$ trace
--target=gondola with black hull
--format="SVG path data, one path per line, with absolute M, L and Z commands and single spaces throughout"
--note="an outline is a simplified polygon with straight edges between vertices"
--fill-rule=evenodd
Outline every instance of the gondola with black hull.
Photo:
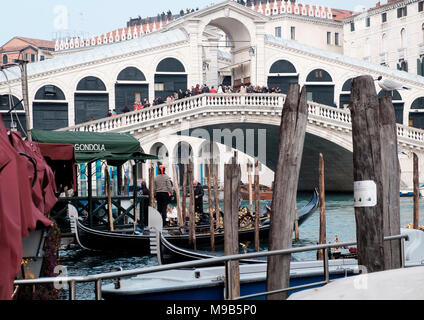
M 223 254 L 221 251 L 217 252 L 206 251 L 196 250 L 198 251 L 190 250 L 185 248 L 181 248 L 169 242 L 163 232 L 158 232 L 157 239 L 158 243 L 157 244 L 158 249 L 157 255 L 159 264 L 168 264 L 187 261 L 200 260 L 221 256 Z M 241 259 L 239 263 L 248 264 L 266 263 L 266 258 L 261 259 Z
M 94 230 L 82 224 L 76 212 L 70 213 L 72 233 L 75 233 L 76 239 L 80 246 L 88 250 L 101 251 L 129 251 L 136 252 L 143 255 L 151 253 L 151 244 L 156 244 L 156 231 L 150 232 L 151 228 L 146 228 L 135 233 L 133 229 L 126 230 L 106 231 Z M 171 227 L 163 229 L 164 237 L 170 243 L 181 248 L 190 248 L 189 243 L 189 233 L 187 227 Z M 319 200 L 318 191 L 315 189 L 312 199 L 302 208 L 298 210 L 298 220 L 300 226 L 303 223 L 315 212 L 319 205 Z M 203 226 L 198 226 L 196 233 L 196 244 L 199 249 L 203 248 L 208 249 L 210 245 L 210 233 L 207 225 Z M 255 228 L 242 228 L 239 232 L 239 242 L 251 241 L 254 237 Z M 270 228 L 269 219 L 264 219 L 259 229 L 260 238 L 268 240 L 268 237 Z M 215 244 L 218 245 L 224 243 L 224 233 L 222 228 L 216 228 L 215 233 Z M 159 213 L 157 219 L 161 219 Z M 200 230 L 207 230 L 201 233 Z M 161 228 L 155 228 L 160 231 Z

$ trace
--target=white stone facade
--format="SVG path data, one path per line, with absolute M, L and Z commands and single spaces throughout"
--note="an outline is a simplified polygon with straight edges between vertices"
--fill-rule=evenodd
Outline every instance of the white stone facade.
M 362 59 L 378 64 L 384 64 L 396 70 L 402 60 L 406 61 L 408 65 L 408 73 L 417 74 L 417 60 L 422 58 L 424 54 L 424 10 L 422 10 L 423 0 L 406 0 L 374 8 L 343 21 L 344 27 L 344 54 L 355 58 Z M 404 11 L 398 17 L 398 10 L 404 10 L 406 7 L 406 16 Z M 354 31 L 351 30 L 351 24 L 354 24 Z
M 143 72 L 149 85 L 149 101 L 154 99 L 154 79 L 156 68 L 160 61 L 169 57 L 176 58 L 184 65 L 188 79 L 188 88 L 194 85 L 205 83 L 217 86 L 220 80 L 218 72 L 230 64 L 229 72 L 233 74 L 233 81 L 242 81 L 247 78 L 255 85 L 266 85 L 272 63 L 281 59 L 286 59 L 295 65 L 299 78 L 299 83 L 303 85 L 309 72 L 317 68 L 324 68 L 332 77 L 335 88 L 334 93 L 336 105 L 344 82 L 350 78 L 366 73 L 376 76 L 382 73 L 413 88 L 411 91 L 401 93 L 404 104 L 404 124 L 408 124 L 409 107 L 415 99 L 423 94 L 415 90 L 423 87 L 423 78 L 412 78 L 389 69 L 385 70 L 379 68 L 378 57 L 378 46 L 372 45 L 371 64 L 365 65 L 359 60 L 354 63 L 340 63 L 340 58 L 336 57 L 332 59 L 326 56 L 326 51 L 337 54 L 343 51 L 343 47 L 333 45 L 334 34 L 339 32 L 340 42 L 345 44 L 345 53 L 352 55 L 347 48 L 353 34 L 347 31 L 342 32 L 342 24 L 331 20 L 299 15 L 267 16 L 230 1 L 224 2 L 196 12 L 168 24 L 162 30 L 161 35 L 181 28 L 187 36 L 184 40 L 171 43 L 155 44 L 155 32 L 144 36 L 150 47 L 145 49 L 137 47 L 141 38 L 134 39 L 60 57 L 62 59 L 76 60 L 73 64 L 63 67 L 59 64 L 53 68 L 44 68 L 53 60 L 37 63 L 29 67 L 29 88 L 30 110 L 33 104 L 35 93 L 45 85 L 53 84 L 63 91 L 69 106 L 68 115 L 70 126 L 74 124 L 74 96 L 78 82 L 86 76 L 94 76 L 102 80 L 106 86 L 109 97 L 109 107 L 113 110 L 115 103 L 114 86 L 119 72 L 132 65 Z M 210 44 L 204 45 L 204 32 L 210 24 L 224 31 L 233 41 L 231 60 L 222 57 Z M 282 26 L 282 40 L 290 39 L 290 26 L 296 27 L 296 40 L 289 45 L 277 45 L 265 40 L 267 34 L 273 36 L 277 26 Z M 22 98 L 18 69 L 7 71 L 12 93 L 18 98 Z M 101 59 L 103 52 L 108 50 L 109 46 L 132 46 L 134 51 Z M 417 56 L 421 41 L 414 41 L 413 33 L 408 31 L 408 45 L 407 56 Z M 414 14 L 413 9 L 408 9 L 407 22 L 411 21 L 411 30 L 417 29 L 419 19 L 424 13 Z M 364 14 L 355 18 L 357 29 L 354 33 L 356 40 L 365 30 L 360 30 Z M 0 93 L 5 94 L 9 92 L 4 76 L 0 73 Z M 393 56 L 388 61 L 396 62 L 399 52 L 392 50 Z M 294 50 L 296 43 L 308 43 L 300 50 Z M 399 20 L 391 16 L 397 9 L 392 9 L 387 21 Z M 406 1 L 412 7 L 417 5 L 417 1 Z M 84 62 L 78 62 L 78 55 L 84 55 Z M 330 32 L 330 46 L 326 41 L 327 32 Z M 401 26 L 392 27 L 394 34 Z M 312 49 L 317 48 L 323 50 L 318 53 Z M 376 14 L 374 19 L 379 19 L 381 14 Z M 344 29 L 349 28 L 349 24 L 345 22 Z M 372 38 L 371 43 L 377 43 L 376 39 Z M 413 58 L 409 67 L 413 68 Z M 375 37 L 381 32 L 376 30 Z M 254 49 L 253 55 L 248 51 Z M 392 43 L 395 47 L 396 38 Z
M 269 78 L 272 65 L 279 60 L 286 60 L 294 66 L 299 85 L 317 86 L 321 84 L 334 89 L 334 104 L 339 107 L 339 98 L 341 94 L 350 94 L 343 90 L 343 84 L 350 79 L 365 74 L 375 77 L 382 75 L 402 83 L 412 89 L 400 92 L 403 109 L 403 124 L 407 126 L 412 103 L 417 99 L 424 96 L 424 77 L 382 66 L 372 58 L 368 61 L 364 61 L 362 56 L 349 57 L 341 54 L 349 41 L 360 41 L 349 38 L 362 32 L 359 26 L 363 14 L 351 19 L 357 21 L 358 28 L 353 35 L 342 29 L 351 26 L 316 16 L 316 13 L 295 16 L 284 13 L 274 16 L 255 11 L 231 1 L 224 1 L 169 23 L 160 30 L 124 42 L 109 44 L 67 55 L 63 55 L 54 59 L 29 65 L 28 75 L 31 118 L 34 103 L 47 102 L 34 100 L 37 91 L 47 85 L 54 85 L 63 91 L 68 108 L 68 126 L 75 125 L 75 95 L 78 83 L 86 77 L 96 77 L 104 83 L 108 97 L 110 109 L 114 109 L 116 96 L 115 91 L 118 76 L 125 68 L 134 67 L 141 71 L 147 79 L 142 83 L 148 85 L 148 100 L 153 101 L 155 94 L 155 78 L 158 66 L 164 59 L 173 58 L 179 61 L 186 71 L 174 73 L 187 76 L 187 87 L 205 83 L 216 86 L 221 82 L 219 70 L 224 70 L 232 75 L 233 83 L 247 81 L 255 85 L 266 86 Z M 0 94 L 9 94 L 9 84 L 11 93 L 19 99 L 22 98 L 20 72 L 16 67 L 5 71 L 9 81 L 0 72 Z M 327 139 L 347 149 L 328 128 L 311 127 L 310 133 Z M 222 33 L 214 33 L 210 26 L 222 30 L 232 42 L 231 54 L 221 52 L 219 41 L 222 37 Z M 308 76 L 316 69 L 327 71 L 332 80 L 316 83 L 307 80 Z M 408 35 L 407 56 L 419 47 L 420 42 L 414 43 Z M 409 10 L 406 20 L 416 24 L 413 10 Z M 147 144 L 158 142 L 151 140 L 147 141 L 145 136 L 140 138 L 140 143 L 149 149 Z M 281 37 L 275 37 L 275 27 L 282 27 Z M 371 38 L 370 52 L 375 49 L 376 40 Z M 339 33 L 339 45 L 334 45 L 334 36 Z M 295 40 L 291 40 L 291 27 L 295 27 Z M 417 1 L 403 1 L 411 6 L 418 5 Z M 258 116 L 258 123 L 269 120 Z M 133 135 L 138 136 L 137 128 L 133 128 Z M 331 34 L 327 44 L 327 32 Z M 422 17 L 422 13 L 417 13 L 418 18 Z M 388 14 L 388 22 L 393 18 Z M 376 92 L 381 91 L 376 84 Z M 169 135 L 176 134 L 171 129 Z M 376 30 L 375 38 L 380 31 Z

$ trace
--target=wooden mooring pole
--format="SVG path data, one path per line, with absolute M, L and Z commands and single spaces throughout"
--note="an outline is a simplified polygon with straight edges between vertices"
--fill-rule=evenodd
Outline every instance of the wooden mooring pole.
M 181 208 L 181 202 L 180 189 L 179 174 L 179 170 L 177 170 L 176 165 L 172 165 L 174 180 L 174 185 L 173 183 L 174 190 L 176 194 L 176 200 L 177 216 L 178 224 L 179 226 L 183 226 L 184 222 L 182 213 Z
M 308 112 L 306 96 L 306 87 L 302 88 L 301 93 L 299 84 L 291 84 L 283 109 L 282 113 L 280 129 L 278 153 L 278 159 L 276 167 L 272 207 L 270 221 L 271 221 L 269 241 L 269 250 L 288 249 L 292 247 L 293 228 L 296 204 L 298 181 L 306 131 Z M 285 255 L 283 256 L 274 256 L 268 257 L 267 272 L 267 291 L 272 291 L 284 289 L 289 287 L 291 255 Z M 288 295 L 287 291 L 268 295 L 266 300 L 277 300 L 286 299 Z
M 248 183 L 249 202 L 249 210 L 251 215 L 253 215 L 253 192 L 252 185 L 253 187 L 252 178 L 253 165 L 249 160 L 247 164 Z
M 134 220 L 133 219 L 134 225 L 134 231 L 138 222 L 137 213 L 137 205 L 138 195 L 137 186 L 138 170 L 138 165 L 137 161 L 133 167 L 134 190 L 133 195 L 133 202 L 134 206 L 133 210 Z
M 154 208 L 155 206 L 155 192 L 154 173 L 154 164 L 152 163 L 149 169 L 149 182 L 150 200 L 150 207 Z
M 319 192 L 320 214 L 320 219 L 319 240 L 319 244 L 325 244 L 326 242 L 326 226 L 325 203 L 325 166 L 324 159 L 322 154 L 320 154 L 319 157 Z M 322 260 L 323 258 L 323 253 L 320 249 L 320 251 L 318 251 L 318 260 Z
M 353 142 L 354 180 L 358 190 L 354 196 L 355 204 L 356 232 L 358 247 L 358 264 L 366 267 L 368 272 L 384 271 L 383 217 L 382 202 L 382 183 L 381 178 L 382 174 L 381 161 L 381 145 L 379 129 L 379 104 L 374 82 L 372 78 L 368 76 L 356 77 L 352 82 L 351 101 L 352 134 Z M 360 192 L 361 188 L 366 191 L 361 195 Z M 374 184 L 377 191 L 373 191 L 373 184 Z M 358 184 L 364 183 L 363 188 Z M 379 206 L 377 206 L 377 199 L 379 199 Z
M 260 236 L 259 229 L 260 219 L 261 209 L 260 202 L 261 204 L 260 195 L 260 190 L 259 169 L 259 162 L 256 158 L 255 163 L 254 181 L 255 191 L 255 249 L 258 253 L 260 250 Z
M 399 209 L 399 164 L 397 152 L 397 140 L 394 110 L 390 97 L 385 97 L 379 100 L 376 92 L 374 80 L 371 76 L 359 76 L 352 81 L 351 100 L 350 104 L 352 123 L 354 175 L 356 232 L 358 252 L 358 264 L 366 267 L 368 272 L 383 271 L 400 263 L 400 258 L 392 259 L 401 251 L 395 252 L 396 242 L 384 244 L 384 236 L 400 234 Z
M 194 179 L 193 174 L 193 163 L 191 159 L 189 160 L 188 169 L 188 174 L 187 172 L 189 188 L 190 200 L 189 221 L 189 245 L 193 247 L 194 250 L 197 250 L 196 240 L 196 236 L 195 205 L 194 191 L 193 182 Z
M 238 234 L 239 230 L 239 221 L 238 216 L 239 206 L 241 171 L 240 167 L 236 162 L 236 157 L 233 157 L 231 164 L 225 164 L 224 189 L 224 210 L 225 214 L 224 221 L 224 227 L 225 255 L 233 255 L 239 253 L 239 238 Z M 231 300 L 240 296 L 240 280 L 239 261 L 228 261 L 226 264 L 226 299 Z
M 298 216 L 298 212 L 296 208 L 295 213 L 294 229 L 295 235 L 295 241 L 298 242 L 299 242 L 299 229 Z
M 398 151 L 397 128 L 395 112 L 391 97 L 384 97 L 379 99 L 380 136 L 381 142 L 382 184 L 383 188 L 382 192 L 383 220 L 383 236 L 386 237 L 400 234 L 400 183 L 401 169 L 398 156 Z M 385 270 L 392 269 L 396 269 L 401 267 L 401 249 L 399 240 L 393 240 L 391 241 L 384 241 L 384 266 Z
M 220 212 L 219 195 L 218 178 L 218 174 L 219 166 L 220 165 L 216 164 L 213 176 L 213 182 L 214 196 L 215 214 L 215 218 L 217 226 L 220 224 Z
M 215 232 L 213 212 L 212 197 L 212 188 L 211 173 L 212 159 L 210 162 L 206 164 L 206 169 L 208 188 L 208 201 L 209 211 L 210 231 L 210 241 L 211 251 L 214 252 L 215 250 Z
M 184 164 L 183 167 L 184 172 L 183 173 L 183 178 L 182 189 L 183 187 L 182 194 L 181 207 L 184 224 L 186 223 L 186 218 L 188 217 L 187 212 L 187 173 L 188 167 L 187 169 L 187 164 Z
M 413 215 L 413 228 L 415 229 L 419 229 L 419 199 L 420 195 L 419 186 L 419 162 L 417 154 L 413 153 L 413 188 L 414 192 L 413 203 L 414 203 L 413 208 L 414 208 Z

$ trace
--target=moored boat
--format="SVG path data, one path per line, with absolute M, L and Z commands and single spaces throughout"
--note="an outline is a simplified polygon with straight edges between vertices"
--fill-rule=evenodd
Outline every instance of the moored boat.
M 159 264 L 168 264 L 178 262 L 197 260 L 207 259 L 223 255 L 222 251 L 220 252 L 213 252 L 205 250 L 204 251 L 198 250 L 195 251 L 184 248 L 181 248 L 169 242 L 163 232 L 158 232 L 157 236 L 156 241 L 158 241 L 157 246 L 158 249 L 157 254 Z M 249 264 L 255 264 L 267 262 L 265 258 L 257 259 L 244 259 L 240 260 L 240 263 Z
M 400 192 L 400 197 L 413 197 L 415 194 L 414 190 L 412 189 L 401 189 Z M 424 185 L 424 184 L 421 184 L 419 187 L 419 197 L 423 197 Z
M 85 249 L 99 251 L 132 251 L 141 254 L 149 254 L 151 251 L 150 247 L 156 236 L 155 232 L 150 232 L 152 225 L 136 233 L 137 228 L 125 230 L 107 231 L 95 230 L 86 226 L 79 220 L 78 215 L 75 211 L 70 214 L 72 230 L 80 246 Z M 169 242 L 179 247 L 185 248 L 189 248 L 189 233 L 187 227 L 175 227 L 163 228 L 166 232 L 165 237 Z M 304 222 L 315 212 L 319 205 L 318 191 L 316 189 L 312 198 L 305 206 L 298 210 L 299 226 Z M 198 248 L 207 247 L 210 245 L 210 239 L 211 235 L 208 229 L 208 225 L 203 226 L 198 226 L 197 230 L 206 230 L 202 232 L 196 232 L 196 243 Z M 252 225 L 245 226 L 239 230 L 239 239 L 241 242 L 253 240 L 255 230 Z M 264 219 L 259 228 L 259 232 L 260 238 L 268 240 L 268 236 L 270 228 L 269 219 Z M 224 243 L 224 235 L 223 228 L 217 226 L 215 233 L 215 243 L 218 245 Z M 155 225 L 156 230 L 162 230 L 162 223 L 160 215 L 158 213 L 154 219 L 149 217 L 149 221 L 160 220 L 159 226 Z
M 351 277 L 344 279 L 339 279 L 322 287 L 295 293 L 288 300 L 384 300 L 424 300 L 424 292 L 422 288 L 424 282 L 424 269 L 421 265 L 417 267 L 396 269 L 394 270 L 389 270 Z
M 106 300 L 225 300 L 225 267 L 221 266 L 214 267 L 180 268 L 164 271 L 152 270 L 152 273 L 147 273 L 120 281 L 117 287 L 113 282 L 102 287 L 102 297 Z M 315 288 L 323 285 L 324 274 L 323 261 L 292 261 L 290 265 L 290 294 L 307 289 L 299 286 L 310 285 Z M 257 264 L 240 264 L 240 296 L 260 294 L 266 291 L 267 264 L 262 262 Z M 402 229 L 401 234 L 408 237 L 405 243 L 404 259 L 406 268 L 420 266 L 424 257 L 424 233 L 418 230 Z M 363 267 L 358 266 L 357 260 L 353 259 L 328 260 L 329 281 L 331 281 L 359 274 Z M 260 296 L 256 299 L 264 299 L 264 296 Z
M 273 191 L 270 187 L 261 184 L 259 187 L 260 191 L 259 196 L 260 200 L 272 200 L 273 195 Z M 240 188 L 240 194 L 242 199 L 246 201 L 249 200 L 249 185 L 247 184 L 242 184 Z M 255 192 L 253 184 L 252 186 L 252 196 L 254 202 L 255 200 Z
M 108 284 L 102 287 L 102 297 L 106 300 L 225 300 L 225 267 L 220 266 L 189 269 L 178 269 L 137 276 L 127 280 L 121 280 L 118 290 L 114 284 Z M 240 264 L 240 295 L 246 295 L 255 294 L 266 291 L 267 263 L 258 264 Z M 290 287 L 322 282 L 324 275 L 322 261 L 308 261 L 306 262 L 292 262 L 290 268 Z M 329 267 L 330 279 L 342 278 L 358 272 L 356 261 L 340 260 L 329 260 Z M 263 300 L 263 296 L 255 299 Z M 290 293 L 298 291 L 294 290 Z

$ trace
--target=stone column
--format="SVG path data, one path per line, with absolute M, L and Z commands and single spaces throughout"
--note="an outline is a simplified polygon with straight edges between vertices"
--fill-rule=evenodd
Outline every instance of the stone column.
M 186 29 L 189 33 L 190 51 L 190 65 L 188 66 L 189 70 L 187 70 L 188 74 L 188 86 L 190 89 L 192 85 L 201 84 L 203 71 L 202 66 L 202 46 L 201 48 L 202 36 L 203 30 L 199 30 L 199 21 L 194 21 L 189 24 Z
M 74 93 L 70 93 L 65 97 L 67 97 L 68 107 L 68 125 L 70 126 L 74 126 L 75 124 L 75 97 Z
M 147 76 L 147 79 L 149 84 L 148 95 L 149 95 L 148 98 L 149 103 L 152 105 L 155 98 L 155 77 L 154 72 L 151 76 Z
M 111 80 L 111 82 L 107 84 L 108 92 L 109 105 L 109 109 L 113 110 L 116 107 L 115 102 L 115 82 L 112 82 Z M 116 110 L 117 114 L 120 110 Z
M 211 88 L 213 85 L 216 89 L 219 83 L 218 74 L 218 39 L 216 38 L 209 38 L 208 47 L 206 48 L 205 49 L 207 56 L 205 57 L 208 64 L 208 66 L 206 70 L 206 84 Z
M 256 67 L 255 68 L 251 74 L 256 76 L 252 79 L 252 83 L 256 83 L 256 85 L 263 86 L 267 86 L 267 80 L 265 66 L 266 59 L 265 54 L 265 23 L 257 23 L 256 34 L 256 41 L 254 42 L 252 40 L 252 45 L 254 44 L 255 52 L 255 56 L 251 58 L 255 60 L 255 62 L 251 64 Z M 255 65 L 256 62 L 256 66 Z

